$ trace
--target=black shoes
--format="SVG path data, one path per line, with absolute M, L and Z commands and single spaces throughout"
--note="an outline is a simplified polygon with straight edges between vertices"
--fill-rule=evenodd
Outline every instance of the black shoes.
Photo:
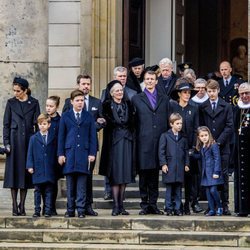
M 94 216 L 98 216 L 98 213 L 91 208 L 93 207 L 90 207 L 86 209 L 85 215 Z
M 173 211 L 171 210 L 166 210 L 165 213 L 166 211 L 166 216 L 172 216 L 173 215 Z
M 182 214 L 180 210 L 175 210 L 174 213 L 175 216 L 181 216 Z
M 20 205 L 22 204 L 20 203 L 18 207 L 19 209 L 19 215 L 22 216 L 26 216 L 25 207 Z
M 194 213 L 199 213 L 203 211 L 203 209 L 199 206 L 201 205 L 197 204 L 193 206 L 192 205 L 192 209 Z
M 44 217 L 48 218 L 52 216 L 51 215 L 50 213 L 46 213 L 45 212 Z
M 78 218 L 85 218 L 85 214 L 83 213 L 78 213 Z
M 125 208 L 120 208 L 119 213 L 122 215 L 129 215 L 129 212 L 124 209 Z
M 66 218 L 70 218 L 75 217 L 75 214 L 73 213 L 69 213 L 68 211 L 66 212 L 65 213 L 64 217 Z
M 160 210 L 157 208 L 151 208 L 150 214 L 161 215 L 165 214 Z
M 105 192 L 104 195 L 104 200 L 112 200 L 113 198 L 112 197 L 112 193 Z
M 120 213 L 120 211 L 118 207 L 114 207 L 111 214 L 113 216 L 118 216 Z
M 146 209 L 142 209 L 139 211 L 139 215 L 145 215 L 149 214 L 149 213 Z
M 40 217 L 40 213 L 39 212 L 35 212 L 33 215 L 33 219 L 34 218 Z

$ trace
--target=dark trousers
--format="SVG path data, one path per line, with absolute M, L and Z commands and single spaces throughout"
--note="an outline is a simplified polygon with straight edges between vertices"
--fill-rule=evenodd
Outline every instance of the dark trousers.
M 110 193 L 111 195 L 112 191 L 110 183 L 109 178 L 105 176 L 104 180 L 105 182 L 105 193 Z
M 213 211 L 215 211 L 216 207 L 219 208 L 223 207 L 222 206 L 219 193 L 217 189 L 217 186 L 208 186 L 210 187 L 206 187 L 206 194 L 208 202 L 209 209 Z
M 86 174 L 78 173 L 74 173 L 72 174 L 68 174 L 66 175 L 67 195 L 67 212 L 70 214 L 74 214 L 76 209 L 78 213 L 83 213 L 85 212 L 86 198 L 86 190 L 87 176 Z
M 140 191 L 141 203 L 140 204 L 141 208 L 146 210 L 150 208 L 150 207 L 154 209 L 157 208 L 157 201 L 159 193 L 158 187 L 159 183 L 159 170 L 157 169 L 151 169 L 149 170 L 140 170 L 139 173 L 139 187 Z
M 95 161 L 90 163 L 90 173 L 87 177 L 86 192 L 86 204 L 85 209 L 86 209 L 92 206 L 93 200 L 93 170 L 95 165 Z
M 35 184 L 34 187 L 34 199 L 35 211 L 36 213 L 40 213 L 41 211 L 41 203 L 42 197 L 44 197 L 44 201 L 43 199 L 44 205 L 44 209 L 45 214 L 51 214 L 52 205 L 53 193 L 53 186 L 54 184 L 47 182 L 48 183 Z
M 221 193 L 221 198 L 223 206 L 223 208 L 227 207 L 229 202 L 229 175 L 228 171 L 230 155 L 229 154 L 225 154 L 221 156 L 221 160 L 222 176 L 224 181 L 224 185 L 223 183 Z
M 181 191 L 182 185 L 183 184 L 175 182 L 177 183 L 172 183 L 166 184 L 165 204 L 165 211 L 170 210 L 180 210 L 181 204 Z

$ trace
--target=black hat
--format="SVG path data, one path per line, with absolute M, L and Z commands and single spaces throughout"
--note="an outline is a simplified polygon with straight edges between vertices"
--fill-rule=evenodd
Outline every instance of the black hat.
M 105 94 L 104 101 L 112 99 L 111 94 L 110 96 L 110 91 L 113 86 L 117 83 L 121 85 L 122 86 L 123 86 L 121 82 L 118 80 L 113 80 L 107 84 Z
M 179 97 L 178 93 L 184 90 L 190 90 L 191 92 L 191 98 L 195 95 L 196 95 L 198 91 L 194 90 L 192 84 L 187 82 L 183 82 L 185 83 L 179 83 L 181 84 L 177 86 L 172 92 L 170 96 L 173 100 L 178 100 L 179 98 Z
M 29 85 L 29 84 L 27 80 L 20 77 L 15 77 L 13 81 L 13 83 L 16 83 L 22 86 L 23 88 L 28 89 Z
M 187 69 L 192 68 L 192 63 L 190 62 L 187 62 L 179 64 L 178 65 L 179 70 L 183 72 L 186 68 Z
M 137 58 L 134 58 L 130 61 L 128 65 L 129 67 L 133 67 L 137 66 L 142 65 L 145 63 L 144 59 L 136 57 Z
M 159 68 L 159 66 L 157 65 L 151 65 L 153 66 L 149 66 L 145 68 L 145 72 L 148 71 L 154 71 L 154 72 L 158 70 Z

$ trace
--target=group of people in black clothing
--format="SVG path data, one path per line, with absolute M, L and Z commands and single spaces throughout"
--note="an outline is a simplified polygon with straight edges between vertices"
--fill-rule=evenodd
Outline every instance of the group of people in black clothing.
M 249 148 L 250 90 L 249 85 L 231 75 L 232 69 L 230 63 L 225 61 L 220 64 L 221 80 L 194 78 L 195 74 L 187 64 L 180 65 L 184 75 L 178 78 L 173 71 L 173 62 L 165 57 L 159 62 L 159 66 L 144 68 L 144 61 L 140 58 L 135 58 L 129 62 L 129 74 L 125 67 L 119 66 L 114 69 L 114 78 L 102 93 L 101 100 L 90 95 L 92 80 L 89 75 L 78 75 L 77 80 L 78 89 L 73 91 L 70 98 L 66 99 L 61 118 L 57 111 L 59 99 L 54 96 L 48 98 L 46 105 L 46 114 L 40 114 L 39 103 L 28 93 L 28 82 L 21 78 L 15 78 L 13 83 L 14 97 L 8 100 L 4 116 L 4 153 L 7 153 L 4 187 L 11 189 L 13 205 L 13 215 L 25 215 L 25 199 L 28 188 L 35 187 L 35 210 L 34 217 L 39 217 L 41 212 L 47 217 L 57 214 L 55 207 L 57 192 L 57 181 L 63 174 L 66 178 L 67 188 L 67 210 L 64 217 L 74 217 L 76 211 L 80 219 L 86 215 L 97 216 L 97 212 L 93 210 L 92 180 L 96 154 L 99 149 L 97 136 L 97 132 L 103 128 L 103 139 L 99 169 L 99 174 L 104 175 L 106 196 L 113 196 L 112 216 L 129 215 L 123 204 L 127 184 L 135 182 L 135 177 L 139 174 L 139 188 L 141 201 L 139 215 L 164 214 L 157 206 L 159 178 L 159 171 L 162 170 L 162 181 L 166 184 L 165 211 L 166 215 L 190 214 L 190 205 L 194 213 L 202 212 L 199 202 L 202 185 L 205 190 L 208 202 L 207 216 L 220 215 L 230 215 L 229 205 L 228 170 L 231 163 L 235 168 L 235 212 L 242 217 L 249 214 L 250 200 L 245 193 L 249 188 L 250 172 L 247 167 L 249 163 Z M 185 191 L 185 203 L 181 203 L 181 190 L 183 186 Z M 17 193 L 20 188 L 20 203 L 17 202 Z M 58 121 L 56 126 L 51 126 L 56 116 Z M 41 209 L 41 199 L 44 203 L 44 210 Z M 51 161 L 46 161 L 47 156 L 51 157 Z M 40 130 L 34 135 L 37 130 L 37 124 Z

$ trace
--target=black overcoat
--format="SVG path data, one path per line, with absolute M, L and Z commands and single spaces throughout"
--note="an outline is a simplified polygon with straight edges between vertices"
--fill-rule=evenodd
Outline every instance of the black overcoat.
M 160 166 L 167 165 L 168 167 L 168 172 L 166 173 L 162 172 L 162 179 L 163 183 L 183 183 L 184 181 L 184 176 L 185 166 L 189 166 L 189 160 L 188 145 L 187 138 L 181 133 L 178 134 L 178 138 L 176 141 L 176 137 L 173 133 L 172 129 L 171 129 L 161 135 L 159 143 L 159 162 Z
M 161 75 L 158 79 L 158 82 L 156 87 L 159 92 L 160 93 L 164 95 L 170 96 L 172 92 L 175 88 L 176 81 L 177 79 L 177 77 L 172 71 L 171 78 L 169 81 L 168 85 L 166 87 L 165 81 L 164 81 L 162 76 Z
M 188 104 L 184 108 L 180 106 L 177 102 L 170 102 L 170 105 L 171 113 L 175 113 L 174 112 L 178 113 L 182 116 L 183 120 L 183 124 L 182 129 L 183 133 L 186 135 L 188 142 L 189 149 L 191 149 L 195 147 L 196 145 L 196 137 L 197 129 L 199 125 L 199 112 L 198 107 Z
M 5 172 L 4 181 L 4 188 L 32 188 L 32 183 L 31 176 L 26 170 L 26 158 L 30 136 L 31 137 L 36 131 L 37 118 L 40 113 L 39 101 L 29 95 L 27 102 L 24 106 L 24 110 L 22 110 L 20 103 L 15 97 L 8 100 L 6 106 L 4 115 L 3 126 L 3 141 L 5 146 L 10 145 L 11 152 L 7 155 L 6 160 Z
M 220 147 L 221 154 L 230 154 L 230 150 L 229 143 L 232 135 L 234 131 L 233 120 L 233 115 L 232 106 L 224 101 L 223 99 L 219 98 L 216 110 L 213 112 L 210 101 L 209 99 L 200 105 L 200 125 L 207 126 L 210 130 L 214 138 L 219 145 Z
M 127 158 L 132 158 L 132 175 L 134 178 L 136 174 L 135 161 L 135 153 L 134 149 L 135 145 L 134 126 L 134 110 L 132 105 L 129 101 L 125 101 L 126 105 L 128 109 L 128 122 L 122 124 L 115 119 L 112 110 L 114 108 L 112 100 L 108 100 L 103 103 L 103 116 L 106 120 L 106 125 L 103 131 L 103 141 L 101 157 L 100 161 L 99 174 L 110 177 L 110 175 L 112 164 L 115 160 L 114 158 L 118 155 L 113 155 L 112 151 L 112 147 L 119 141 L 125 139 L 131 141 L 132 151 L 132 155 L 123 156 L 123 158 L 129 157 Z M 120 160 L 122 159 L 117 159 Z
M 139 170 L 155 169 L 159 169 L 158 149 L 159 139 L 162 133 L 167 131 L 168 127 L 169 107 L 169 97 L 165 96 L 158 93 L 157 98 L 156 106 L 154 109 L 151 105 L 145 93 L 143 92 L 132 98 L 132 102 L 135 108 L 136 130 L 136 146 L 137 166 Z

